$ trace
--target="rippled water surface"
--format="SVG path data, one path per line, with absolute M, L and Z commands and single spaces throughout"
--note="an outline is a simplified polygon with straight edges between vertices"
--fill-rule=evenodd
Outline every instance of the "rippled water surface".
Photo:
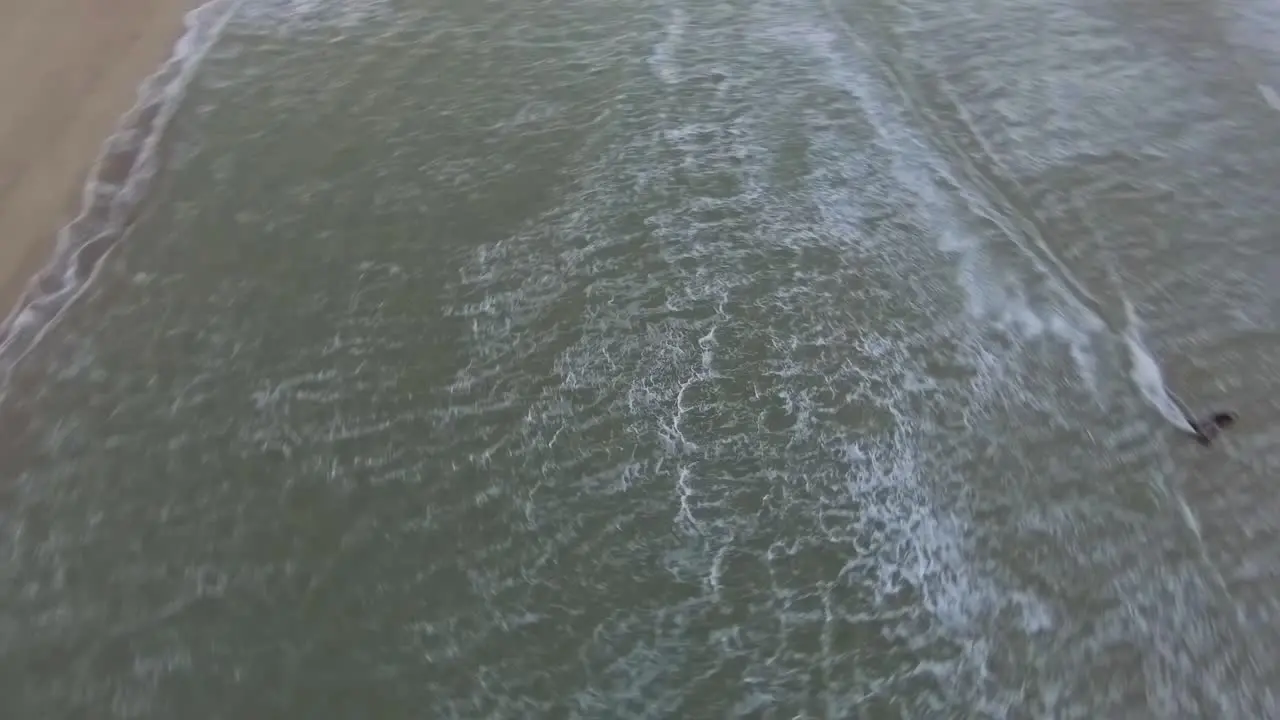
M 1255 718 L 1280 716 L 1278 425 L 1280 270 L 1280 8 L 1269 2 L 826 0 L 243 1 L 199 70 L 165 142 L 167 163 L 136 225 L 77 303 L 18 366 L 0 408 L 0 716 L 16 718 L 933 718 Z M 1242 421 L 1208 450 L 1187 439 L 1168 388 L 1197 411 L 1229 406 Z

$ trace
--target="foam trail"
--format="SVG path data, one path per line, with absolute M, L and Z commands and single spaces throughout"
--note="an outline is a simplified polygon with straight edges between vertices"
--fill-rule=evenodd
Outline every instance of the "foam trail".
M 1131 303 L 1127 297 L 1123 299 L 1127 323 L 1123 336 L 1131 355 L 1130 376 L 1141 393 L 1168 421 L 1178 428 L 1194 434 L 1187 409 L 1176 402 L 1168 391 L 1158 364 L 1153 356 L 1143 343 L 1138 332 L 1139 323 Z
M 1264 100 L 1275 110 L 1280 111 L 1280 97 L 1275 90 L 1268 85 L 1260 83 L 1257 86 Z
M 669 20 L 666 26 L 664 38 L 654 46 L 649 62 L 653 69 L 654 74 L 664 83 L 670 85 L 680 81 L 680 66 L 674 54 L 678 51 L 683 36 L 686 23 L 686 18 L 684 12 L 678 8 L 672 10 Z
M 187 13 L 184 22 L 185 29 L 168 60 L 139 86 L 137 103 L 122 118 L 115 132 L 106 141 L 88 176 L 78 216 L 58 232 L 53 259 L 29 283 L 15 307 L 0 326 L 0 399 L 4 396 L 12 369 L 42 338 L 89 285 L 106 257 L 128 228 L 159 167 L 159 143 L 176 112 L 202 59 L 210 50 L 243 0 L 212 0 Z

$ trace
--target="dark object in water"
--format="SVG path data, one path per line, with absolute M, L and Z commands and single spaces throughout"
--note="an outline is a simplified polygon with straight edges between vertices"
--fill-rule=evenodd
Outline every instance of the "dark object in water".
M 1216 412 L 1210 416 L 1201 420 L 1192 422 L 1192 427 L 1199 443 L 1206 446 L 1210 444 L 1220 431 L 1233 425 L 1237 418 L 1236 414 L 1231 412 Z

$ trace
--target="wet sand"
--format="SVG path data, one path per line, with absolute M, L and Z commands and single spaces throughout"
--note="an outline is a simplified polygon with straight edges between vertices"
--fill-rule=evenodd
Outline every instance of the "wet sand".
M 84 182 L 102 144 L 123 114 L 134 104 L 139 83 L 169 55 L 191 3 L 163 0 L 0 0 L 0 307 L 0 316 L 8 314 L 31 278 L 48 261 L 58 229 L 77 213 Z

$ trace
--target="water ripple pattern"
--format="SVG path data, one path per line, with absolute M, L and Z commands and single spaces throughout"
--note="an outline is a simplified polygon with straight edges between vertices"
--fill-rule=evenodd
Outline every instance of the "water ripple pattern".
M 60 324 L 18 366 L 1 410 L 0 706 L 3 716 L 576 718 L 1263 717 L 1274 715 L 1277 503 L 1264 481 L 1280 463 L 1264 397 L 1274 368 L 1271 261 L 1258 234 L 1278 218 L 1259 198 L 1276 189 L 1280 156 L 1263 143 L 1280 131 L 1255 85 L 1270 81 L 1264 44 L 1230 57 L 1184 51 L 1190 40 L 1092 0 L 1045 5 L 674 0 L 411 3 L 405 0 L 245 0 L 208 56 L 176 117 L 155 201 Z M 1167 382 L 1197 401 L 1220 396 L 1252 419 L 1207 455 L 1157 412 Z M 1230 248 L 1211 253 L 1197 233 L 1228 232 Z M 1250 69 L 1221 84 L 1205 78 L 1225 67 Z

